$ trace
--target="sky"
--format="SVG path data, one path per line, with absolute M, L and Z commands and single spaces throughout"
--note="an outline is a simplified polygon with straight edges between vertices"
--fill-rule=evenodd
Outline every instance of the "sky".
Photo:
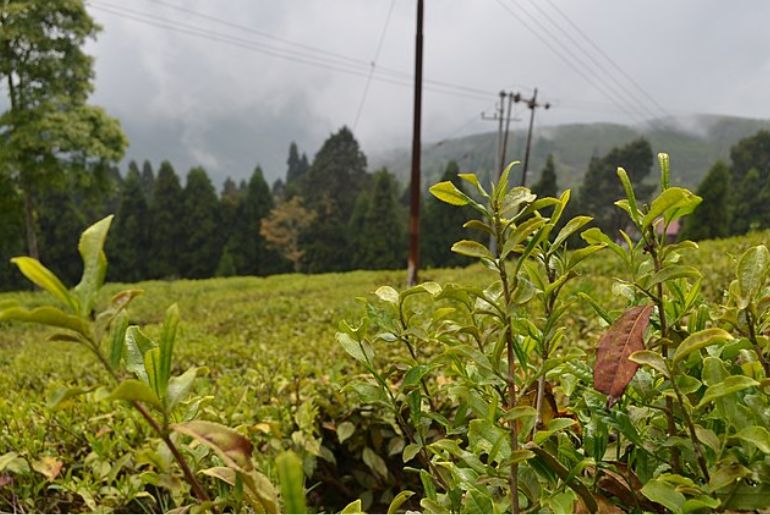
M 218 187 L 225 177 L 246 178 L 259 163 L 269 182 L 284 176 L 289 144 L 294 140 L 311 160 L 325 139 L 344 125 L 351 128 L 368 156 L 411 145 L 416 0 L 88 0 L 88 10 L 104 30 L 86 48 L 95 58 L 95 91 L 91 100 L 119 118 L 131 143 L 125 159 L 171 160 L 180 175 L 196 164 L 206 167 Z M 707 113 L 770 119 L 770 59 L 769 2 L 750 0 L 729 7 L 717 0 L 626 0 L 425 0 L 422 141 L 429 142 L 497 129 L 495 122 L 482 119 L 481 113 L 493 114 L 499 90 L 518 92 L 527 99 L 537 87 L 539 100 L 552 106 L 536 111 L 538 125 L 608 121 L 644 127 L 650 119 L 672 117 L 698 130 L 696 114 Z M 523 127 L 528 119 L 526 107 L 516 104 L 514 127 Z

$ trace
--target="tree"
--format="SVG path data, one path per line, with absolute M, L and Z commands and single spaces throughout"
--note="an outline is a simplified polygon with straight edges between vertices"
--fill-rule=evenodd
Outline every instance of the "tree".
M 367 210 L 360 229 L 351 233 L 352 243 L 352 251 L 354 256 L 353 267 L 367 269 L 390 269 L 402 267 L 406 259 L 406 244 L 403 217 L 397 201 L 399 190 L 398 184 L 394 176 L 384 169 L 374 173 L 373 184 Z
M 680 235 L 680 239 L 687 240 L 700 240 L 726 237 L 730 232 L 730 212 L 728 202 L 729 198 L 730 172 L 725 163 L 718 160 L 712 167 L 699 186 L 696 194 L 703 199 L 696 209 L 684 220 L 684 226 Z
M 152 201 L 152 195 L 154 190 L 155 182 L 155 175 L 151 164 L 147 159 L 143 163 L 141 175 L 141 182 L 142 190 L 145 196 L 146 201 L 149 203 Z
M 149 207 L 143 191 L 142 177 L 138 169 L 130 167 L 123 183 L 120 198 L 120 204 L 113 223 L 112 235 L 107 241 L 107 250 L 110 261 L 108 272 L 112 280 L 134 282 L 142 280 L 151 276 L 148 266 L 151 224 L 149 217 Z
M 430 195 L 426 198 L 424 213 L 422 217 L 421 244 L 421 261 L 427 267 L 441 267 L 466 265 L 471 262 L 468 258 L 452 252 L 451 247 L 455 242 L 465 239 L 469 239 L 469 234 L 462 227 L 469 217 L 468 209 L 460 208 L 445 203 Z M 440 181 L 451 181 L 459 190 L 464 191 L 463 183 L 458 176 L 459 170 L 458 164 L 454 161 L 449 161 Z
M 22 214 L 23 202 L 21 196 L 8 176 L 0 174 L 0 290 L 12 290 L 20 288 L 24 285 L 23 277 L 11 263 L 10 258 L 24 254 L 24 222 Z
M 650 174 L 653 160 L 651 147 L 647 140 L 640 138 L 622 147 L 615 147 L 608 154 L 601 158 L 594 156 L 591 160 L 580 190 L 579 199 L 579 209 L 586 214 L 594 217 L 594 223 L 612 238 L 616 237 L 625 224 L 625 214 L 613 203 L 624 196 L 622 186 L 616 174 L 617 167 L 622 167 L 626 170 L 640 202 L 646 202 L 656 187 L 642 182 Z
M 80 235 L 87 224 L 81 210 L 73 197 L 71 186 L 62 185 L 57 187 L 49 189 L 38 196 L 40 203 L 38 210 L 38 227 L 41 261 L 49 263 L 52 271 L 68 284 L 74 284 L 78 282 L 82 271 L 82 262 L 77 250 L 77 245 Z
M 556 197 L 558 194 L 557 177 L 554 164 L 553 155 L 549 154 L 540 178 L 538 182 L 533 185 L 532 190 L 538 197 Z
M 215 272 L 220 256 L 222 248 L 218 234 L 219 228 L 219 202 L 215 189 L 203 167 L 196 167 L 189 170 L 183 194 L 185 234 L 184 245 L 180 256 L 181 266 L 181 276 L 195 278 L 211 277 Z
M 752 167 L 734 186 L 735 191 L 731 229 L 731 233 L 740 235 L 750 231 L 770 226 L 770 176 L 762 177 L 758 169 Z
M 250 179 L 245 193 L 240 202 L 231 236 L 226 246 L 226 251 L 231 255 L 237 275 L 264 275 L 270 272 L 275 265 L 270 260 L 281 260 L 274 252 L 268 252 L 260 232 L 262 219 L 273 209 L 273 201 L 270 189 L 265 180 L 261 168 L 257 165 Z
M 292 142 L 289 149 L 289 155 L 287 161 L 287 166 L 286 183 L 287 185 L 295 183 L 300 180 L 309 171 L 309 166 L 307 158 L 305 154 L 300 157 L 296 143 Z
M 732 165 L 731 169 L 734 181 L 737 185 L 751 169 L 756 169 L 760 179 L 765 180 L 770 174 L 770 131 L 764 130 L 760 130 L 753 136 L 742 139 L 731 148 L 730 153 Z
M 163 161 L 159 169 L 150 206 L 151 231 L 149 265 L 149 278 L 167 278 L 179 276 L 179 260 L 180 252 L 184 246 L 184 205 L 183 194 L 179 179 L 172 166 L 168 161 Z
M 300 182 L 300 192 L 307 206 L 317 214 L 316 219 L 300 238 L 302 248 L 306 250 L 302 265 L 306 270 L 314 272 L 347 270 L 351 268 L 351 254 L 348 247 L 349 243 L 348 225 L 357 197 L 367 186 L 369 177 L 366 171 L 366 158 L 350 130 L 344 127 L 325 141 L 315 158 L 309 170 Z
M 299 246 L 299 240 L 301 233 L 315 220 L 315 213 L 307 209 L 303 206 L 301 197 L 296 196 L 280 203 L 262 220 L 260 233 L 269 247 L 278 251 L 285 258 L 291 262 L 295 272 L 300 272 L 300 265 L 304 252 Z
M 99 108 L 85 103 L 93 87 L 92 58 L 84 53 L 82 48 L 86 40 L 95 36 L 99 29 L 87 12 L 83 2 L 78 0 L 48 2 L 25 0 L 6 0 L 0 4 L 0 78 L 7 92 L 7 110 L 0 115 L 0 172 L 10 178 L 24 200 L 24 218 L 28 252 L 33 257 L 39 257 L 36 222 L 38 201 L 43 191 L 64 183 L 64 175 L 69 172 L 83 173 L 100 162 L 119 160 L 126 146 L 126 140 L 118 122 Z

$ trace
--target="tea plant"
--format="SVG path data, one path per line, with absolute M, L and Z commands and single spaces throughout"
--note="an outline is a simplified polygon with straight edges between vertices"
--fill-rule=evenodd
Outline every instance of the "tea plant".
M 277 512 L 279 508 L 277 493 L 268 478 L 258 471 L 252 461 L 252 443 L 238 432 L 220 424 L 196 419 L 202 399 L 189 398 L 195 378 L 206 369 L 192 367 L 180 375 L 172 375 L 172 362 L 179 318 L 177 305 L 168 308 L 158 343 L 150 338 L 136 325 L 129 325 L 126 308 L 141 291 L 130 288 L 115 295 L 105 309 L 96 311 L 97 297 L 104 283 L 107 263 L 103 248 L 112 217 L 110 216 L 89 227 L 82 235 L 78 248 L 83 261 L 83 274 L 80 283 L 70 290 L 48 269 L 35 259 L 26 257 L 13 258 L 13 262 L 30 281 L 52 295 L 60 303 L 26 309 L 8 302 L 0 306 L 0 321 L 15 321 L 41 324 L 59 330 L 50 339 L 84 346 L 96 359 L 115 386 L 103 400 L 126 402 L 139 413 L 173 457 L 197 502 L 197 509 L 241 508 L 241 499 L 259 512 Z M 286 508 L 304 511 L 303 473 L 297 457 L 290 453 L 279 456 L 277 466 Z M 206 455 L 191 447 L 182 449 L 180 435 L 186 435 L 216 453 L 220 464 L 193 472 L 189 462 L 191 457 L 197 461 Z M 233 487 L 230 498 L 212 499 L 196 474 L 213 477 Z M 53 394 L 50 404 L 51 408 L 86 392 L 78 388 L 63 388 Z M 149 458 L 163 474 L 171 471 L 163 463 L 163 449 Z M 174 485 L 174 478 L 170 476 L 158 484 Z M 3 455 L 4 460 L 17 459 L 17 453 Z

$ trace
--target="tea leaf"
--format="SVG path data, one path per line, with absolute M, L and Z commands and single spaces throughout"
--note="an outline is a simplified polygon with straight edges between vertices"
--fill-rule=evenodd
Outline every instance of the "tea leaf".
M 740 258 L 737 269 L 737 273 L 740 298 L 741 303 L 739 307 L 746 308 L 765 283 L 770 267 L 770 254 L 764 245 L 760 245 L 748 249 Z
M 128 379 L 119 384 L 111 393 L 106 400 L 114 400 L 135 401 L 145 403 L 153 406 L 158 409 L 162 408 L 160 400 L 154 391 L 144 382 L 134 379 Z
M 450 181 L 443 181 L 434 185 L 429 188 L 430 193 L 440 200 L 446 203 L 457 206 L 463 206 L 469 203 L 470 199 Z
M 685 496 L 676 490 L 676 487 L 665 480 L 661 478 L 654 478 L 647 483 L 642 487 L 641 492 L 647 499 L 660 504 L 674 513 L 682 513 L 682 507 L 685 501 Z
M 770 432 L 762 426 L 750 426 L 742 429 L 734 436 L 738 438 L 754 445 L 761 451 L 766 454 L 770 454 Z
M 757 381 L 749 377 L 740 375 L 733 375 L 728 377 L 722 382 L 709 386 L 706 390 L 696 409 L 699 409 L 714 400 L 722 397 L 748 388 L 755 387 L 759 385 Z
M 596 362 L 594 368 L 594 380 L 595 388 L 610 397 L 610 402 L 620 397 L 640 366 L 627 358 L 634 352 L 644 350 L 643 334 L 648 324 L 653 307 L 649 305 L 634 307 L 625 312 L 608 330 L 599 342 Z
M 400 492 L 394 497 L 390 504 L 387 512 L 389 515 L 397 513 L 398 510 L 403 504 L 405 502 L 415 494 L 415 492 L 406 490 Z
M 205 421 L 193 421 L 171 425 L 172 430 L 192 437 L 212 449 L 227 465 L 240 470 L 252 470 L 251 457 L 253 449 L 251 441 L 234 430 L 221 424 Z
M 36 259 L 28 257 L 17 257 L 10 260 L 17 266 L 22 274 L 32 282 L 50 293 L 69 307 L 73 312 L 78 313 L 78 308 L 77 299 L 71 295 L 68 290 L 54 273 L 44 266 Z
M 630 360 L 638 364 L 648 366 L 660 372 L 663 376 L 667 378 L 670 376 L 664 360 L 662 356 L 654 351 L 647 350 L 643 350 L 632 353 L 629 357 Z
M 73 289 L 79 297 L 80 313 L 83 317 L 90 315 L 95 303 L 96 294 L 104 282 L 107 266 L 107 260 L 103 250 L 105 240 L 114 215 L 110 215 L 97 222 L 85 230 L 81 236 L 78 247 L 83 263 L 83 273 L 80 283 Z
M 305 499 L 304 484 L 304 475 L 302 466 L 302 462 L 298 456 L 291 451 L 285 451 L 277 456 L 275 461 L 280 483 L 281 498 L 283 505 L 283 513 L 289 513 L 293 514 L 302 513 L 308 513 Z
M 454 244 L 451 249 L 454 252 L 458 254 L 470 257 L 493 259 L 495 259 L 486 247 L 478 242 L 470 240 L 462 240 Z
M 672 359 L 675 364 L 683 359 L 693 352 L 701 349 L 705 347 L 732 340 L 732 336 L 725 330 L 718 328 L 711 328 L 698 332 L 687 337 L 676 349 Z

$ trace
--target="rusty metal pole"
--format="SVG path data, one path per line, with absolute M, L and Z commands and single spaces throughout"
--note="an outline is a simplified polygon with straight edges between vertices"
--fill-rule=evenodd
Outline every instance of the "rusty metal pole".
M 419 235 L 420 203 L 421 189 L 420 185 L 421 129 L 422 79 L 423 44 L 423 18 L 424 4 L 423 0 L 417 0 L 417 22 L 415 44 L 415 78 L 413 124 L 412 157 L 410 192 L 410 219 L 409 224 L 410 248 L 408 260 L 407 279 L 408 286 L 417 285 L 420 260 Z

